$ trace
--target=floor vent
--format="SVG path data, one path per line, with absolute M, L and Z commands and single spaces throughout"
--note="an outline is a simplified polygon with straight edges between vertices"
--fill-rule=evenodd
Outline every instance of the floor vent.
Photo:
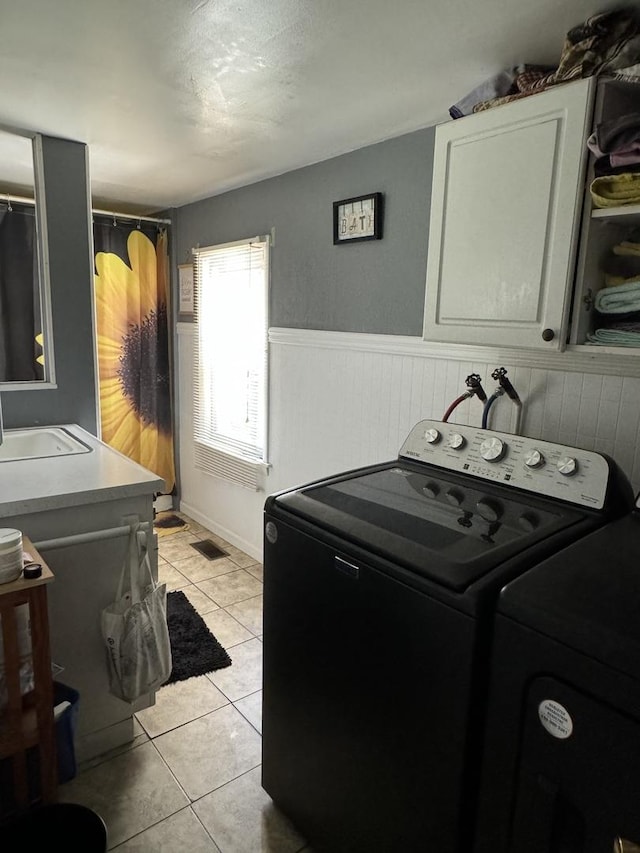
M 211 539 L 190 543 L 192 547 L 198 551 L 203 556 L 210 560 L 228 556 L 226 552 L 217 546 Z

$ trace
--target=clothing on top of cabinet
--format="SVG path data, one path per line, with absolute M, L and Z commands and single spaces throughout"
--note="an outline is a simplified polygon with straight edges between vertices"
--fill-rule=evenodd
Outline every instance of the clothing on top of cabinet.
M 449 108 L 450 118 L 457 119 L 472 114 L 477 104 L 486 102 L 522 91 L 523 81 L 529 78 L 530 73 L 538 75 L 548 73 L 553 70 L 553 66 L 535 66 L 521 64 L 510 69 L 501 71 L 486 80 Z
M 594 205 L 599 208 L 617 207 L 628 204 L 640 204 L 640 173 L 624 172 L 616 175 L 604 175 L 594 178 L 590 186 L 590 190 Z
M 611 76 L 614 80 L 627 83 L 637 83 L 640 79 L 640 63 L 635 64 L 627 67 L 615 72 Z
M 558 68 L 546 73 L 524 73 L 521 79 L 516 80 L 517 92 L 478 103 L 474 106 L 474 113 L 521 98 L 560 83 L 587 77 L 606 74 L 623 73 L 628 77 L 634 74 L 634 68 L 640 61 L 640 28 L 638 16 L 634 8 L 625 8 L 593 15 L 581 24 L 571 29 L 566 35 Z

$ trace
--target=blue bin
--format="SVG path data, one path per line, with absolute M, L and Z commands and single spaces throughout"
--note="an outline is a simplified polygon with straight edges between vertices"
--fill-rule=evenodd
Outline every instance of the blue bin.
M 58 780 L 61 784 L 69 781 L 75 777 L 77 773 L 74 742 L 78 713 L 79 694 L 76 690 L 61 683 L 53 681 L 54 707 L 64 701 L 68 701 L 70 704 L 57 719 L 55 725 L 58 765 Z

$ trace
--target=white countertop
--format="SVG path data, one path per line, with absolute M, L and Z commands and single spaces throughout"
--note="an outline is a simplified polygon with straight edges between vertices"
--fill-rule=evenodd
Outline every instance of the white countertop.
M 65 456 L 58 456 L 35 459 L 0 462 L 0 518 L 65 507 L 76 506 L 143 494 L 162 492 L 165 486 L 164 480 L 105 444 L 76 424 L 54 425 L 65 430 L 90 448 L 90 452 Z

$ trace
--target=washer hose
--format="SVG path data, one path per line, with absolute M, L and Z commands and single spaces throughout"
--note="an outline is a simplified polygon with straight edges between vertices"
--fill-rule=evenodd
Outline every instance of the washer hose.
M 480 375 L 474 373 L 466 377 L 465 383 L 469 390 L 454 400 L 448 408 L 443 416 L 442 421 L 447 422 L 452 412 L 466 399 L 476 396 L 485 404 L 487 397 L 482 386 Z
M 489 412 L 492 406 L 498 397 L 502 396 L 505 392 L 503 388 L 499 387 L 487 400 L 485 404 L 483 409 L 482 422 L 482 428 L 486 429 L 487 427 Z
M 443 416 L 442 421 L 447 422 L 449 417 L 456 408 L 466 399 L 470 398 L 475 393 L 472 391 L 467 391 L 452 402 L 448 408 Z

